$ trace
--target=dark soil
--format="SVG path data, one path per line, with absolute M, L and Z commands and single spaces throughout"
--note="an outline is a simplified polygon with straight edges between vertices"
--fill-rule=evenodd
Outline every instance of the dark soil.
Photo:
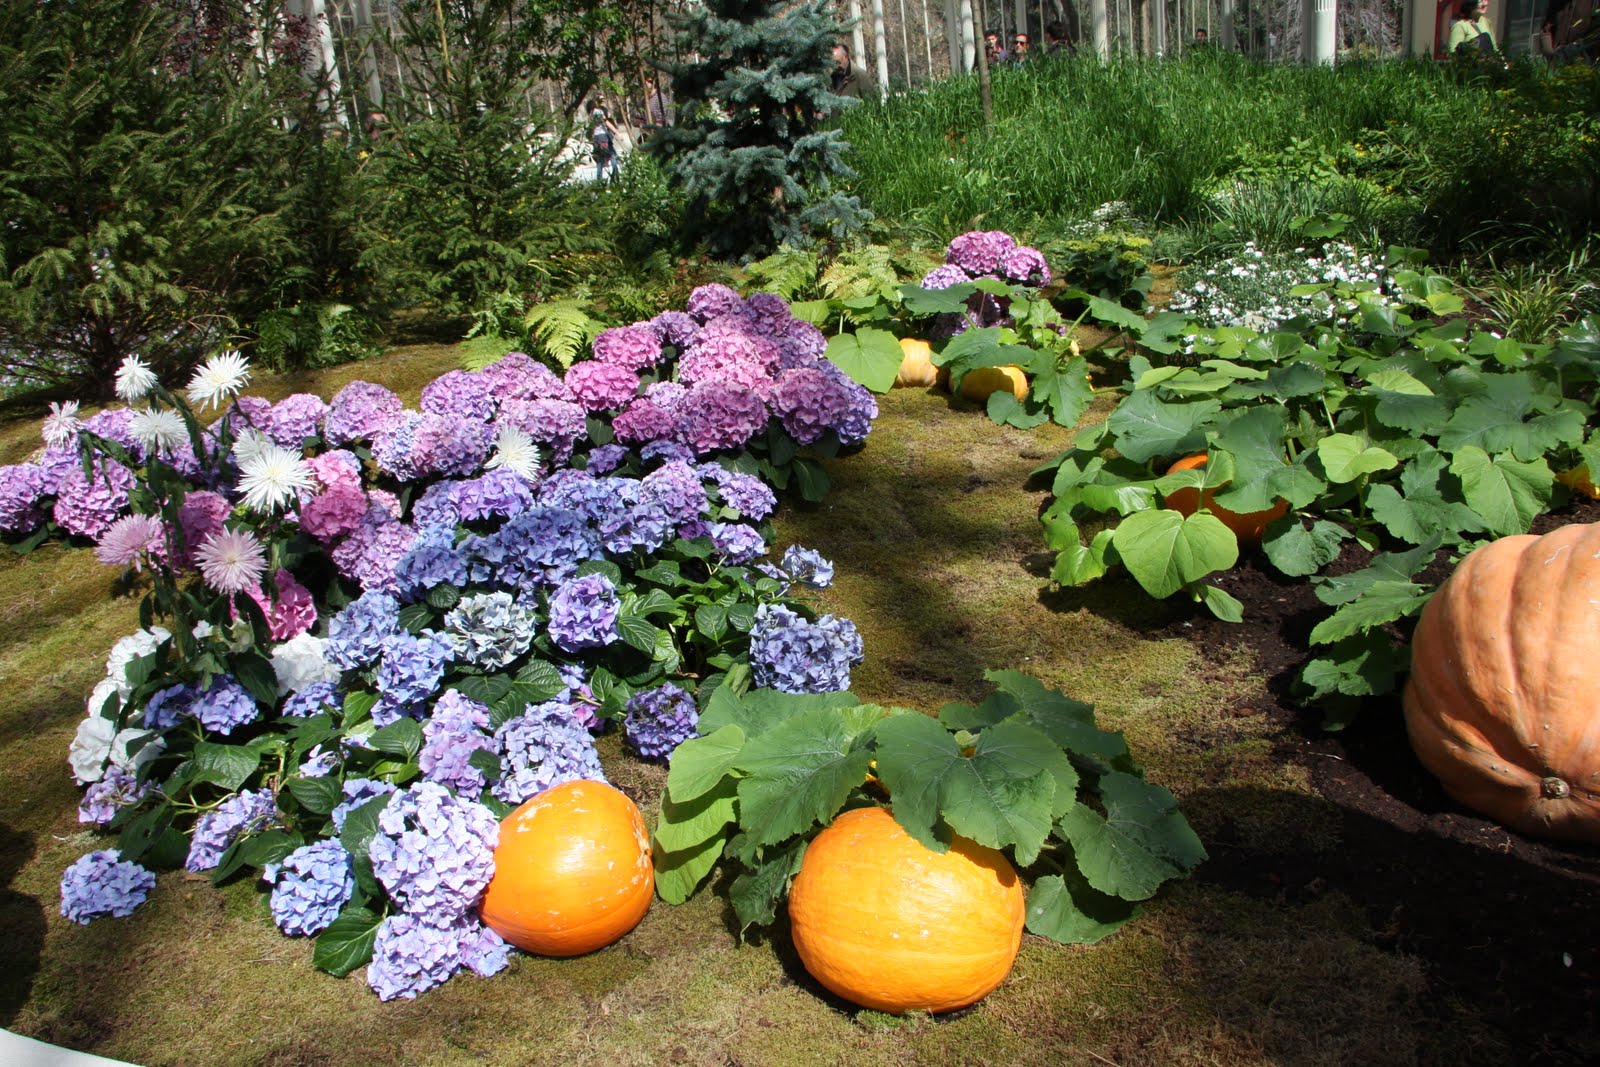
M 1349 727 L 1332 733 L 1293 694 L 1293 679 L 1307 657 L 1309 630 L 1328 613 L 1306 581 L 1285 579 L 1260 557 L 1252 557 L 1217 582 L 1244 604 L 1244 625 L 1229 625 L 1198 612 L 1172 625 L 1214 656 L 1243 644 L 1253 655 L 1268 690 L 1234 714 L 1268 714 L 1284 726 L 1280 757 L 1306 766 L 1318 791 L 1340 810 L 1342 846 L 1331 852 L 1289 852 L 1268 857 L 1227 840 L 1207 841 L 1212 855 L 1196 877 L 1245 894 L 1296 902 L 1337 890 L 1368 911 L 1378 946 L 1419 957 L 1429 970 L 1429 1007 L 1444 1028 L 1469 1020 L 1512 1041 L 1511 1048 L 1494 1041 L 1470 1062 L 1600 1063 L 1600 849 L 1528 839 L 1464 809 L 1449 798 L 1413 755 L 1406 738 L 1398 695 L 1369 701 Z M 1600 522 L 1600 503 L 1585 501 L 1540 519 L 1535 533 L 1571 522 Z M 1342 573 L 1366 565 L 1366 556 L 1352 551 L 1329 569 Z M 1438 582 L 1449 572 L 1443 559 L 1425 577 Z M 1447 1044 L 1461 1048 L 1459 1032 Z

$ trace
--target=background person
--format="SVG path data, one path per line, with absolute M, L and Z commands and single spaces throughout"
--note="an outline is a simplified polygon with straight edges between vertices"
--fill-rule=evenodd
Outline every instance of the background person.
M 1452 21 L 1446 51 L 1453 56 L 1476 55 L 1492 55 L 1499 51 L 1487 13 L 1487 9 L 1482 0 L 1462 0 L 1458 12 L 1458 17 Z
M 875 98 L 877 94 L 876 84 L 866 68 L 853 60 L 847 48 L 842 44 L 835 44 L 832 50 L 834 66 L 831 76 L 831 91 L 838 96 L 854 99 L 864 99 Z

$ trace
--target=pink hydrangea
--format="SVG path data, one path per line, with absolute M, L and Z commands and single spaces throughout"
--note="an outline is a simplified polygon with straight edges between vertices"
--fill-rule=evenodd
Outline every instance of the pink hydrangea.
M 678 415 L 681 402 L 688 391 L 688 387 L 680 382 L 672 381 L 662 381 L 647 386 L 644 392 L 644 397 L 669 414 Z
M 721 382 L 739 385 L 764 397 L 769 393 L 775 373 L 781 364 L 775 344 L 739 335 L 727 334 L 717 338 L 708 338 L 703 334 L 685 353 L 679 361 L 678 380 L 691 387 L 702 382 Z
M 318 496 L 314 497 L 300 508 L 299 519 L 301 528 L 326 545 L 352 531 L 360 524 L 369 506 L 367 494 L 356 484 L 340 482 L 335 484 Z
M 272 407 L 265 417 L 263 431 L 276 443 L 283 447 L 296 450 L 301 448 L 306 439 L 317 437 L 330 407 L 314 394 L 300 393 L 289 396 Z
M 783 372 L 773 392 L 772 405 L 784 428 L 795 441 L 803 445 L 813 443 L 839 424 L 850 409 L 850 396 L 847 390 L 832 376 L 817 368 L 800 368 Z
M 451 370 L 424 386 L 419 404 L 421 411 L 425 413 L 486 422 L 494 416 L 495 399 L 491 387 L 493 379 L 464 370 Z
M 359 489 L 361 485 L 361 461 L 351 452 L 344 449 L 335 449 L 312 456 L 306 462 L 312 473 L 313 479 L 319 489 L 324 491 L 338 485 L 347 485 Z
M 1051 279 L 1051 273 L 1044 255 L 1036 249 L 1025 246 L 1018 246 L 1007 251 L 1001 255 L 998 266 L 998 273 L 1007 280 L 1033 286 L 1047 285 Z
M 612 429 L 617 439 L 625 443 L 639 444 L 671 437 L 677 427 L 677 419 L 649 398 L 641 397 L 628 404 L 612 421 Z
M 487 423 L 457 416 L 429 413 L 421 416 L 414 430 L 411 454 L 412 465 L 419 473 L 464 476 L 475 472 L 488 457 L 493 444 L 493 431 Z
M 971 276 L 961 267 L 951 263 L 938 266 L 926 274 L 919 283 L 920 288 L 926 290 L 943 290 L 972 280 Z
M 307 588 L 298 582 L 287 569 L 278 569 L 275 578 L 277 599 L 270 599 L 259 585 L 249 589 L 248 594 L 261 609 L 267 620 L 270 637 L 277 642 L 288 641 L 310 630 L 318 616 L 313 597 Z
M 646 324 L 636 324 L 602 331 L 594 340 L 592 347 L 595 360 L 625 368 L 631 371 L 642 371 L 653 366 L 660 360 L 662 353 L 661 337 L 654 328 Z
M 524 352 L 511 352 L 479 373 L 493 395 L 502 405 L 508 400 L 552 399 L 571 400 L 560 377 L 548 367 L 534 360 Z
M 975 276 L 990 275 L 996 273 L 1001 255 L 1015 246 L 1015 241 L 1010 235 L 1002 231 L 972 231 L 959 236 L 951 241 L 947 249 L 947 262 L 958 266 Z
M 640 384 L 639 375 L 624 366 L 595 360 L 589 360 L 574 364 L 566 373 L 565 382 L 575 400 L 590 412 L 610 411 L 621 407 L 637 394 Z
M 700 383 L 691 388 L 683 403 L 684 414 L 679 425 L 678 437 L 699 456 L 720 449 L 740 448 L 766 427 L 769 417 L 766 405 L 756 392 L 731 382 L 714 380 Z
M 355 381 L 344 387 L 334 397 L 324 423 L 324 437 L 330 445 L 339 445 L 360 440 L 369 440 L 389 426 L 400 417 L 404 407 L 400 397 L 387 388 L 366 381 Z
M 58 487 L 53 513 L 56 523 L 69 533 L 97 540 L 127 508 L 135 481 L 133 473 L 118 463 L 97 459 L 94 463 L 92 477 L 85 477 L 81 466 L 75 467 L 64 475 Z
M 206 541 L 222 531 L 225 520 L 232 510 L 232 506 L 228 500 L 217 493 L 205 490 L 187 492 L 179 511 L 179 524 L 188 553 L 184 558 L 174 562 L 179 566 L 192 566 L 192 554 Z
M 689 315 L 702 324 L 712 319 L 743 308 L 743 302 L 736 291 L 726 285 L 719 283 L 712 283 L 695 288 L 687 300 L 686 310 Z

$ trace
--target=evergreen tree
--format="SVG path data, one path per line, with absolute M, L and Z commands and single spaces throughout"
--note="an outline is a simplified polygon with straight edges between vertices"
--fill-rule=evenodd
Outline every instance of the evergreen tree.
M 825 119 L 853 102 L 831 93 L 832 49 L 847 26 L 830 14 L 828 0 L 709 0 L 690 13 L 670 17 L 682 54 L 700 57 L 672 67 L 673 95 L 678 108 L 678 125 L 660 135 L 652 148 L 666 158 L 669 175 L 689 200 L 684 224 L 690 239 L 704 239 L 719 254 L 736 254 L 764 250 L 782 244 L 803 244 L 827 233 L 840 239 L 868 219 L 857 198 L 834 187 L 855 174 L 843 161 L 849 144 Z

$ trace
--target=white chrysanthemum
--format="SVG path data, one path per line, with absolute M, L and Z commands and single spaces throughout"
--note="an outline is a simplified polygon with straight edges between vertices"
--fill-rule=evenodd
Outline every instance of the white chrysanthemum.
M 139 356 L 131 354 L 124 359 L 117 372 L 115 379 L 115 392 L 119 398 L 130 404 L 142 399 L 159 383 L 156 376 Z
M 244 427 L 239 433 L 232 447 L 231 454 L 235 463 L 241 465 L 258 458 L 266 449 L 274 446 L 275 442 L 263 432 L 251 427 Z
M 80 405 L 78 401 L 68 401 L 63 403 L 53 402 L 49 405 L 50 413 L 44 420 L 42 428 L 42 437 L 48 447 L 63 447 L 72 443 L 81 425 L 77 415 Z
M 130 421 L 129 430 L 150 452 L 169 453 L 181 446 L 188 439 L 187 429 L 180 415 L 171 409 L 146 409 L 135 412 Z
M 271 511 L 297 499 L 299 492 L 310 492 L 314 490 L 313 474 L 300 453 L 269 443 L 249 458 L 240 462 L 240 476 L 237 487 L 242 492 L 245 505 L 257 511 Z
M 230 594 L 242 592 L 258 584 L 266 570 L 265 554 L 260 542 L 251 532 L 225 529 L 207 539 L 194 555 L 205 582 L 219 592 Z
M 542 458 L 540 450 L 528 433 L 515 426 L 505 425 L 499 428 L 495 443 L 496 453 L 485 465 L 488 469 L 506 469 L 530 481 L 538 478 Z
M 250 374 L 248 365 L 242 354 L 235 350 L 227 350 L 212 357 L 197 369 L 188 386 L 188 396 L 190 403 L 202 409 L 221 405 L 231 400 L 249 382 Z
M 307 633 L 303 633 L 278 645 L 272 650 L 271 661 L 277 680 L 280 696 L 300 691 L 317 682 L 338 680 L 341 674 L 340 668 L 328 662 L 325 656 L 326 640 Z

